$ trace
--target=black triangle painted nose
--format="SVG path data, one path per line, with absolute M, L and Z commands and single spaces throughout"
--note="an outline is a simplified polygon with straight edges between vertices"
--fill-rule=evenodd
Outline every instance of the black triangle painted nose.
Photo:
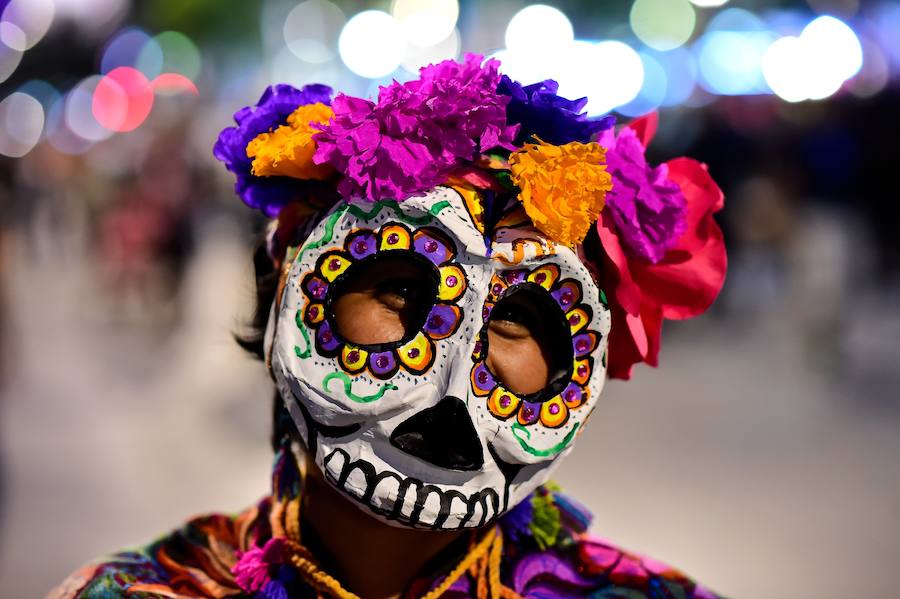
M 390 441 L 392 445 L 409 454 L 442 468 L 461 471 L 471 471 L 480 469 L 483 465 L 483 449 L 465 405 L 460 399 L 447 395 L 438 404 L 414 415 L 400 424 L 391 434 Z

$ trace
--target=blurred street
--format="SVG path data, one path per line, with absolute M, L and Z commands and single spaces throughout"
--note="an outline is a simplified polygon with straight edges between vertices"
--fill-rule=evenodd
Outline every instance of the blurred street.
M 838 373 L 812 369 L 802 329 L 787 306 L 771 303 L 759 313 L 739 318 L 711 314 L 700 321 L 669 327 L 659 371 L 639 367 L 631 383 L 612 383 L 573 455 L 558 471 L 558 481 L 596 513 L 594 532 L 678 566 L 728 596 L 746 598 L 892 597 L 900 581 L 895 559 L 900 553 L 900 414 L 896 380 L 870 371 Z M 82 255 L 60 251 L 26 256 L 23 238 L 7 240 L 9 321 L 14 324 L 8 344 L 13 348 L 1 402 L 4 500 L 0 533 L 0 585 L 6 597 L 38 597 L 81 563 L 116 548 L 146 542 L 191 515 L 209 510 L 236 511 L 266 494 L 268 476 L 269 387 L 261 365 L 242 355 L 229 337 L 249 308 L 251 270 L 241 230 L 220 218 L 201 231 L 196 257 L 188 267 L 180 325 L 167 334 L 152 323 L 129 329 L 113 326 Z M 873 308 L 846 314 L 845 329 L 876 330 L 853 352 L 863 352 L 898 323 L 898 316 Z

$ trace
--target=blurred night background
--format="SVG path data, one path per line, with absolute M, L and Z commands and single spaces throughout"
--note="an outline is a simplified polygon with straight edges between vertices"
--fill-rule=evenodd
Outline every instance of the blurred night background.
M 570 0 L 534 6 L 522 0 L 306 0 L 0 0 L 0 516 L 0 595 L 11 598 L 40 597 L 77 566 L 106 552 L 151 540 L 197 512 L 240 510 L 268 492 L 270 388 L 263 366 L 242 354 L 229 336 L 249 318 L 253 297 L 251 249 L 262 222 L 232 194 L 233 177 L 211 157 L 213 141 L 236 109 L 255 102 L 267 84 L 322 82 L 357 96 L 373 96 L 386 81 L 413 77 L 419 66 L 472 51 L 502 58 L 504 71 L 525 84 L 553 76 L 567 97 L 588 96 L 590 114 L 617 113 L 621 122 L 658 108 L 662 122 L 650 156 L 655 162 L 686 154 L 705 162 L 727 195 L 720 218 L 730 248 L 729 278 L 715 309 L 697 321 L 667 325 L 659 369 L 637 367 L 632 382 L 610 384 L 588 430 L 556 479 L 595 512 L 594 532 L 679 567 L 722 594 L 740 598 L 899 597 L 900 581 L 900 196 L 900 2 L 883 0 Z

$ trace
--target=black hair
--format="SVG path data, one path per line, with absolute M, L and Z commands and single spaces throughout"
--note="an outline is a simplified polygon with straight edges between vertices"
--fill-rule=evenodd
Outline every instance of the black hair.
M 255 306 L 251 317 L 244 330 L 233 335 L 239 346 L 261 361 L 265 361 L 265 350 L 264 339 L 271 307 L 275 299 L 279 282 L 279 272 L 268 252 L 264 237 L 257 243 L 253 256 L 255 283 Z M 290 430 L 290 418 L 277 390 L 275 390 L 272 405 L 272 421 L 273 425 L 271 439 L 273 450 L 277 450 L 281 441 Z

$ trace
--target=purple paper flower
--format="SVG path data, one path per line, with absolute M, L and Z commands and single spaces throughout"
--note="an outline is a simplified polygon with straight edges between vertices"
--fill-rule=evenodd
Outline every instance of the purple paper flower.
M 395 82 L 379 89 L 378 103 L 342 95 L 337 96 L 333 102 L 334 118 L 315 137 L 318 147 L 314 160 L 318 164 L 328 162 L 344 175 L 337 189 L 344 196 L 362 196 L 373 201 L 386 198 L 401 200 L 441 183 L 454 168 L 464 162 L 473 160 L 481 153 L 497 147 L 512 148 L 517 127 L 506 125 L 506 105 L 510 98 L 496 92 L 500 78 L 497 60 L 484 61 L 482 56 L 468 54 L 464 62 L 447 61 L 421 68 L 419 79 L 403 83 Z
M 612 130 L 606 131 L 598 141 L 603 146 L 607 148 L 607 169 L 613 176 L 613 188 L 606 196 L 606 203 L 628 251 L 634 255 L 645 259 L 655 264 L 662 260 L 668 250 L 674 246 L 687 229 L 687 203 L 679 185 L 668 179 L 668 167 L 664 164 L 654 168 L 650 167 L 646 160 L 644 147 L 632 128 L 624 127 L 616 137 Z
M 616 119 L 612 115 L 592 120 L 582 112 L 588 99 L 569 100 L 556 94 L 559 86 L 557 82 L 550 79 L 527 86 L 523 86 L 504 75 L 499 83 L 498 92 L 511 97 L 507 109 L 507 123 L 512 124 L 520 124 L 520 129 L 514 143 L 521 145 L 535 136 L 550 144 L 560 145 L 574 141 L 586 143 L 596 134 L 612 127 Z
M 235 191 L 248 206 L 262 210 L 269 216 L 275 216 L 283 205 L 306 194 L 311 189 L 318 189 L 322 185 L 313 181 L 303 181 L 286 177 L 256 177 L 251 174 L 252 159 L 247 156 L 246 149 L 249 142 L 262 133 L 271 131 L 286 122 L 289 115 L 302 105 L 319 102 L 330 105 L 332 91 L 329 86 L 318 84 L 308 85 L 299 90 L 289 85 L 281 84 L 268 87 L 262 95 L 256 106 L 242 108 L 233 115 L 237 126 L 224 129 L 220 134 L 213 150 L 214 156 L 225 164 L 226 168 L 237 175 Z

